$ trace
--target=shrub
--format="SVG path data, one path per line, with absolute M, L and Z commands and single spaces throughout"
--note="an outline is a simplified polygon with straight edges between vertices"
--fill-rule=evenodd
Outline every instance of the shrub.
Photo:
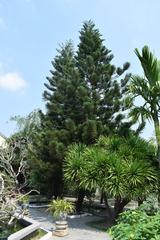
M 150 196 L 139 208 L 139 210 L 146 212 L 146 214 L 152 216 L 150 215 L 155 215 L 158 211 L 159 210 L 160 210 L 158 207 L 158 205 L 157 198 L 153 196 Z
M 142 209 L 138 209 L 135 211 L 127 211 L 121 214 L 118 220 L 118 224 L 114 226 L 110 229 L 110 233 L 113 237 L 113 240 L 156 240 L 160 239 L 160 212 L 155 213 L 155 215 L 151 216 L 147 215 L 146 212 L 141 210 Z

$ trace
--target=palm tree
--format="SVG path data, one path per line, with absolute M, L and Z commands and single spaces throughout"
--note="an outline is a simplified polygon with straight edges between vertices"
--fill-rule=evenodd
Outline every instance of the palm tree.
M 138 58 L 139 59 L 144 72 L 144 77 L 138 76 L 139 75 L 132 76 L 130 87 L 131 99 L 133 100 L 138 97 L 141 97 L 143 100 L 143 105 L 141 106 L 134 106 L 131 112 L 131 115 L 134 119 L 136 122 L 140 117 L 142 121 L 142 122 L 146 122 L 146 120 L 148 120 L 153 121 L 154 125 L 156 139 L 157 147 L 157 158 L 160 168 L 160 64 L 156 57 L 153 54 L 149 49 L 148 46 L 144 46 L 141 53 L 136 49 L 135 48 L 135 52 Z

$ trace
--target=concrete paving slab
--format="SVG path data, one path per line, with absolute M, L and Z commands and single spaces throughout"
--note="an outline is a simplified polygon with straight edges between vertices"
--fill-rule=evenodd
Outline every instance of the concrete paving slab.
M 86 216 L 88 217 L 83 217 L 75 219 L 68 219 L 69 231 L 69 235 L 62 237 L 53 236 L 51 239 L 52 240 L 98 240 L 111 240 L 111 237 L 105 232 L 100 231 L 90 227 L 86 224 L 88 223 L 86 222 L 102 220 L 101 219 L 100 217 L 92 216 Z M 55 228 L 55 221 L 51 215 L 47 212 L 45 208 L 38 209 L 33 208 L 35 209 L 30 209 L 30 217 L 35 220 L 40 222 L 42 227 L 48 230 L 54 230 Z

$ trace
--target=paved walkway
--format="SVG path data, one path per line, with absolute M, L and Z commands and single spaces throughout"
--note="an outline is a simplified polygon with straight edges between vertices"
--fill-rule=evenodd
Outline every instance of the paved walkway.
M 101 218 L 93 216 L 86 216 L 88 217 L 83 217 L 75 219 L 70 219 L 68 220 L 69 228 L 69 235 L 64 237 L 59 237 L 53 236 L 52 240 L 61 240 L 59 239 L 66 240 L 111 240 L 111 239 L 107 233 L 99 231 L 86 225 L 87 222 L 101 220 Z M 51 230 L 55 228 L 53 217 L 46 212 L 44 208 L 38 209 L 32 209 L 34 208 L 30 209 L 30 217 L 34 219 L 35 220 L 40 222 L 42 227 L 46 229 Z

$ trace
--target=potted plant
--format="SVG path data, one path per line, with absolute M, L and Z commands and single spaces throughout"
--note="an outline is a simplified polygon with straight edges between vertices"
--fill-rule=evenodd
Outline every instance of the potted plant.
M 75 208 L 73 204 L 73 203 L 66 201 L 68 200 L 60 199 L 56 199 L 58 200 L 53 200 L 49 205 L 48 211 L 56 218 L 57 218 L 56 225 L 56 227 L 54 233 L 57 236 L 64 236 L 68 234 L 68 224 L 66 220 L 68 214 L 73 212 Z

